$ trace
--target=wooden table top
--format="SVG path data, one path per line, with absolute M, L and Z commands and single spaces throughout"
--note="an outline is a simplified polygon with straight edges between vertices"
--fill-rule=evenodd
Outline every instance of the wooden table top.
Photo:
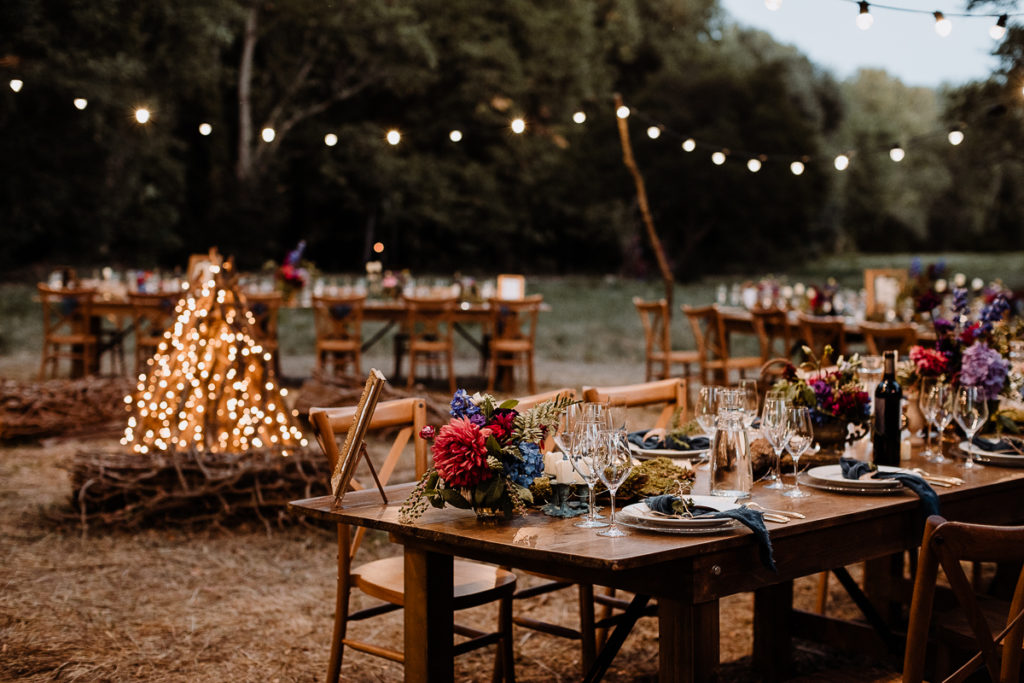
M 753 315 L 748 309 L 730 306 L 719 306 L 719 311 L 727 323 L 738 323 L 745 325 L 749 324 L 753 330 Z M 935 340 L 935 329 L 929 325 L 915 324 L 918 339 Z M 848 335 L 856 336 L 860 334 L 860 321 L 853 318 L 843 317 L 845 330 Z M 799 322 L 796 311 L 787 311 L 787 324 L 794 329 L 799 328 Z M 893 325 L 903 325 L 903 323 L 893 323 Z

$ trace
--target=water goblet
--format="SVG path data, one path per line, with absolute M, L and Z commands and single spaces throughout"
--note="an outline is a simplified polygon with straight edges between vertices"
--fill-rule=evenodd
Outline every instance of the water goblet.
M 936 407 L 932 395 L 932 389 L 936 382 L 935 380 L 925 380 L 920 384 L 918 400 L 919 407 L 925 422 L 925 431 L 926 439 L 925 450 L 921 453 L 925 459 L 930 461 L 935 457 L 935 453 L 932 449 L 931 444 L 932 422 L 933 424 Z
M 569 458 L 571 464 L 584 480 L 588 487 L 588 513 L 585 519 L 578 522 L 574 526 L 586 528 L 598 528 L 608 526 L 605 522 L 600 521 L 596 514 L 595 492 L 594 488 L 600 476 L 598 467 L 597 458 L 602 447 L 600 440 L 601 423 L 596 420 L 584 420 L 578 422 L 572 434 Z
M 783 490 L 789 487 L 783 482 L 781 475 L 781 453 L 789 439 L 790 433 L 789 404 L 784 398 L 777 396 L 769 396 L 765 400 L 761 416 L 761 431 L 773 449 L 774 455 L 771 471 L 764 479 L 770 483 L 765 487 L 774 490 Z
M 580 403 L 572 403 L 565 408 L 561 414 L 559 427 L 554 439 L 555 443 L 562 453 L 568 454 L 571 449 L 571 438 L 577 424 L 582 418 L 584 411 L 584 404 Z
M 813 441 L 813 428 L 810 411 L 807 407 L 795 407 L 790 409 L 789 416 L 791 427 L 791 432 L 785 447 L 793 459 L 794 473 L 794 487 L 783 492 L 782 495 L 793 498 L 801 498 L 810 496 L 809 492 L 799 487 L 799 459 L 810 447 Z
M 743 420 L 744 426 L 749 429 L 757 418 L 759 405 L 759 399 L 756 379 L 747 379 L 741 379 L 739 383 L 739 389 L 742 395 L 742 403 L 744 416 Z
M 955 418 L 959 425 L 965 432 L 969 446 L 973 446 L 974 437 L 987 421 L 988 415 L 988 406 L 977 387 L 969 386 L 961 386 L 957 390 L 954 402 L 954 412 Z M 967 451 L 965 460 L 963 465 L 964 469 L 972 469 L 982 466 L 971 451 Z
M 709 439 L 713 435 L 715 422 L 718 411 L 719 396 L 721 388 L 716 386 L 704 386 L 700 388 L 696 410 L 696 420 L 704 433 Z
M 609 527 L 598 532 L 602 536 L 617 537 L 629 535 L 624 531 L 615 525 L 615 497 L 618 489 L 628 476 L 632 469 L 633 465 L 627 434 L 624 430 L 612 429 L 601 433 L 601 447 L 598 452 L 597 460 L 598 472 L 600 479 L 608 488 L 610 499 Z
M 924 455 L 929 462 L 941 464 L 951 461 L 942 454 L 941 440 L 943 432 L 953 418 L 953 410 L 950 385 L 940 382 L 936 382 L 930 386 L 926 400 L 927 409 L 926 416 L 929 421 L 929 442 L 931 427 L 933 426 L 938 429 L 939 444 L 937 449 L 933 451 L 929 448 Z

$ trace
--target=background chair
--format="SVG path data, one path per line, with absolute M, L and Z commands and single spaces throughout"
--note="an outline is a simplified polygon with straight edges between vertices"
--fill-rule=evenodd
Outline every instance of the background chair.
M 731 384 L 731 372 L 736 371 L 739 377 L 743 377 L 745 372 L 757 370 L 762 364 L 761 356 L 735 356 L 731 355 L 729 335 L 726 329 L 725 323 L 717 306 L 713 305 L 698 307 L 683 305 L 682 310 L 686 315 L 693 331 L 701 368 L 701 378 L 704 385 L 712 384 L 715 378 L 720 378 L 721 382 L 727 385 Z
M 432 371 L 444 365 L 447 371 L 450 392 L 454 394 L 456 387 L 456 380 L 454 368 L 454 312 L 457 301 L 456 297 L 434 298 L 424 298 L 405 296 L 404 300 L 406 311 L 406 328 L 404 332 L 408 335 L 407 346 L 410 364 L 406 387 L 412 388 L 415 382 L 418 363 L 424 363 Z
M 1019 575 L 1011 602 L 999 604 L 976 595 L 962 568 L 961 562 L 1021 562 L 1024 558 L 1024 526 L 1006 527 L 950 522 L 936 515 L 927 520 L 916 572 L 904 660 L 903 681 L 907 683 L 923 681 L 930 624 L 935 624 L 935 635 L 938 641 L 949 641 L 955 622 L 946 617 L 933 615 L 938 569 L 940 565 L 964 614 L 958 621 L 962 627 L 956 635 L 972 644 L 975 654 L 946 681 L 963 680 L 973 671 L 985 667 L 991 681 L 1019 681 L 1024 637 L 1024 571 Z
M 174 324 L 177 295 L 129 293 L 129 301 L 131 305 L 135 348 L 134 357 L 135 376 L 145 372 L 148 360 L 156 354 L 167 330 Z
M 508 368 L 508 384 L 512 383 L 514 369 L 519 366 L 526 367 L 528 388 L 531 393 L 536 392 L 534 373 L 534 352 L 538 315 L 543 299 L 540 294 L 516 300 L 505 300 L 494 298 L 489 300 L 491 314 L 488 353 L 488 390 L 493 392 L 499 368 Z
M 402 555 L 392 556 L 353 567 L 352 562 L 366 530 L 361 528 L 352 534 L 349 525 L 337 524 L 338 565 L 335 619 L 327 677 L 328 683 L 336 683 L 339 679 L 345 646 L 373 655 L 404 663 L 404 653 L 375 643 L 360 641 L 347 636 L 347 624 L 403 608 L 404 604 L 404 559 Z M 514 678 L 512 630 L 512 598 L 516 585 L 516 575 L 497 567 L 455 559 L 453 573 L 454 610 L 459 610 L 499 601 L 498 629 L 491 633 L 456 624 L 455 632 L 470 639 L 455 645 L 455 655 L 497 643 L 494 678 L 512 682 Z M 399 429 L 378 473 L 382 485 L 388 483 L 409 441 L 413 441 L 415 476 L 419 479 L 427 469 L 427 443 L 417 435 L 426 423 L 426 401 L 421 398 L 407 398 L 378 403 L 368 428 L 372 432 Z M 327 457 L 331 472 L 340 456 L 336 435 L 346 433 L 354 418 L 356 406 L 338 408 L 310 408 L 309 415 L 318 442 Z M 385 603 L 349 613 L 349 599 L 354 588 Z M 354 488 L 364 488 L 353 479 Z
M 698 373 L 700 368 L 700 355 L 698 351 L 672 350 L 668 302 L 664 299 L 653 301 L 645 301 L 635 296 L 632 301 L 641 319 L 645 337 L 645 382 L 654 379 L 668 379 L 672 374 L 672 366 L 677 365 L 682 366 L 682 377 L 688 379 L 692 378 L 691 366 L 696 366 Z
M 873 323 L 864 321 L 859 324 L 859 329 L 864 338 L 868 351 L 872 355 L 881 355 L 884 350 L 896 350 L 902 358 L 909 353 L 909 348 L 916 344 L 917 338 L 916 328 L 911 324 L 899 324 Z
M 792 353 L 792 341 L 789 322 L 786 311 L 776 308 L 756 308 L 751 310 L 755 332 L 758 338 L 762 365 L 777 357 L 789 358 Z M 781 343 L 781 348 L 776 347 Z
M 685 424 L 686 412 L 686 392 L 687 382 L 680 377 L 637 384 L 600 387 L 583 386 L 583 401 L 592 402 L 607 402 L 611 400 L 621 401 L 628 408 L 654 406 L 663 406 L 661 413 L 653 425 L 632 425 L 638 429 L 664 428 L 669 426 L 674 414 L 679 413 L 680 422 Z
M 275 375 L 280 376 L 280 362 L 278 350 L 278 317 L 283 298 L 281 292 L 271 292 L 269 293 L 245 293 L 244 298 L 248 311 L 252 314 L 255 321 L 252 330 L 254 340 L 260 344 L 264 351 L 272 354 Z
M 329 365 L 332 374 L 339 375 L 351 364 L 354 375 L 360 375 L 363 312 L 365 300 L 365 295 L 322 297 L 314 296 L 312 300 L 316 335 L 317 370 L 323 372 Z
M 830 345 L 837 355 L 848 356 L 845 321 L 842 317 L 824 316 L 811 316 L 800 313 L 798 319 L 802 340 L 811 349 L 814 356 L 820 358 L 826 345 Z
M 71 362 L 69 374 L 73 377 L 89 375 L 98 367 L 97 351 L 99 339 L 92 329 L 93 321 L 92 310 L 94 291 L 89 289 L 54 289 L 38 284 L 38 292 L 43 312 L 43 339 L 42 356 L 39 378 L 46 379 L 48 366 L 51 377 L 58 377 L 60 360 L 67 359 Z

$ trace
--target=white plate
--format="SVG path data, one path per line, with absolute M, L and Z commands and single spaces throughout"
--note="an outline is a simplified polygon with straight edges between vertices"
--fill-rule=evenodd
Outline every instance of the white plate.
M 821 480 L 817 480 L 807 477 L 807 473 L 801 473 L 802 480 L 801 486 L 805 486 L 819 490 L 843 494 L 872 495 L 886 495 L 899 494 L 907 490 L 901 485 L 893 488 L 861 487 L 857 486 L 837 485 L 827 482 Z
M 710 449 L 685 450 L 667 449 L 644 449 L 630 442 L 630 448 L 636 458 L 640 460 L 651 459 L 659 457 L 667 457 L 671 459 L 688 459 L 693 460 L 702 458 L 707 454 Z
M 728 526 L 736 521 L 729 518 L 682 518 L 667 517 L 652 513 L 644 502 L 639 502 L 624 507 L 620 513 L 634 524 L 654 528 L 698 528 Z M 695 505 L 707 507 L 720 511 L 735 509 L 739 507 L 734 498 L 696 495 L 690 497 Z
M 998 453 L 987 451 L 973 444 L 963 440 L 959 445 L 959 449 L 963 452 L 973 454 L 979 462 L 1000 466 L 1019 467 L 1024 467 L 1024 456 L 1005 453 Z
M 707 527 L 670 527 L 654 526 L 640 523 L 633 516 L 617 515 L 616 520 L 617 524 L 639 530 L 657 533 L 662 533 L 678 535 L 707 535 L 731 532 L 742 526 L 734 520 L 724 520 L 730 523 L 717 526 Z
M 843 487 L 869 489 L 897 489 L 902 487 L 899 481 L 888 479 L 847 479 L 843 477 L 841 464 L 820 466 L 809 469 L 806 473 L 808 479 L 823 485 L 835 487 Z M 907 472 L 901 468 L 886 466 L 880 466 L 877 471 L 886 472 Z

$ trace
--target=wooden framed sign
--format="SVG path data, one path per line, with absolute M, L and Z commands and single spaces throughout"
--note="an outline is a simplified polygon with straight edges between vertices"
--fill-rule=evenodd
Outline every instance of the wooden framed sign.
M 371 369 L 351 423 L 338 459 L 331 477 L 331 488 L 337 505 L 341 502 L 350 484 L 360 457 L 364 457 L 383 498 L 387 501 L 384 491 L 370 460 L 366 455 L 366 449 L 364 439 L 386 379 L 378 369 Z

